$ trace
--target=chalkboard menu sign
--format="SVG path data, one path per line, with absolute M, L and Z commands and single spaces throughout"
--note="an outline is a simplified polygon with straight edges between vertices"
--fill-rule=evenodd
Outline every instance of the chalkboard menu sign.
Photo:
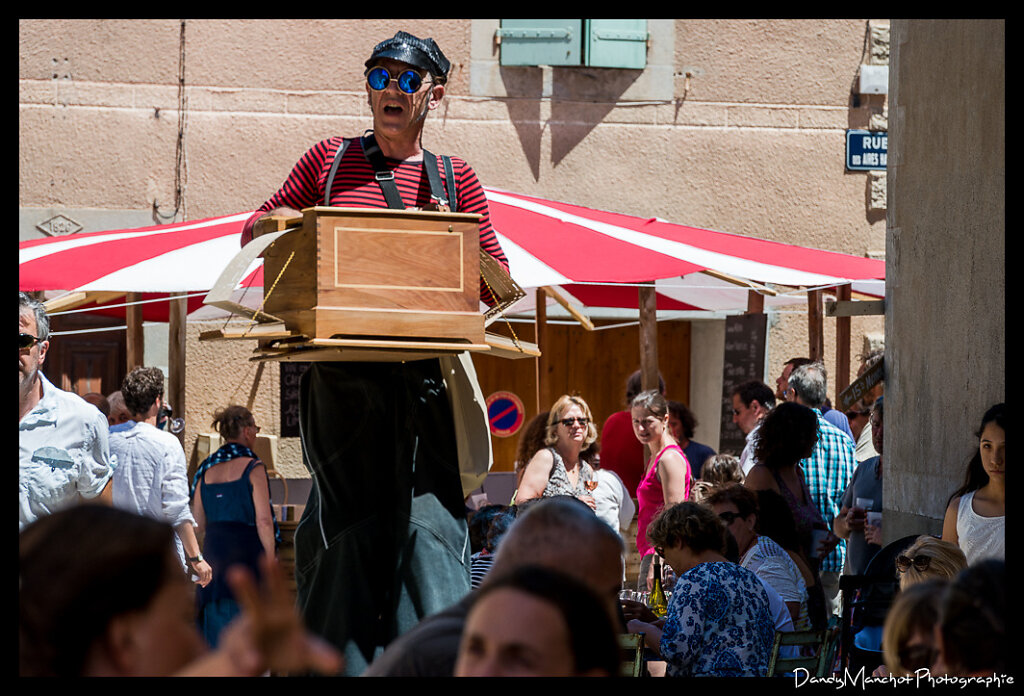
M 745 444 L 745 436 L 732 420 L 732 390 L 747 380 L 764 380 L 765 353 L 767 326 L 767 315 L 763 313 L 726 317 L 723 376 L 723 392 L 719 452 L 740 455 Z
M 300 378 L 309 367 L 310 363 L 304 362 L 280 361 L 281 419 L 279 437 L 300 437 L 299 424 L 299 388 Z

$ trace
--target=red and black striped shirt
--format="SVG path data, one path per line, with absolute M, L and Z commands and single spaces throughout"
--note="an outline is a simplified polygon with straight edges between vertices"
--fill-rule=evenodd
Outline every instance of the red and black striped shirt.
M 340 136 L 324 140 L 314 145 L 301 157 L 280 189 L 256 211 L 243 226 L 241 242 L 244 247 L 252 238 L 252 227 L 258 218 L 277 207 L 288 207 L 298 210 L 323 204 L 326 183 L 335 155 L 343 140 Z M 332 186 L 330 205 L 338 207 L 388 208 L 387 204 L 372 167 L 364 155 L 360 138 L 355 138 L 349 144 L 337 169 Z M 452 156 L 458 212 L 482 215 L 480 227 L 480 246 L 508 269 L 508 262 L 491 225 L 486 195 L 473 169 L 461 158 Z M 403 203 L 408 207 L 422 207 L 430 203 L 430 187 L 422 163 L 385 158 L 386 165 L 392 172 Z M 489 306 L 493 304 L 481 279 L 481 297 Z M 445 180 L 444 167 L 439 167 L 440 179 Z

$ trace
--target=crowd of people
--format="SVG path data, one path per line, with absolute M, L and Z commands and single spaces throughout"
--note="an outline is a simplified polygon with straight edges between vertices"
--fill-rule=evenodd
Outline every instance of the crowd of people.
M 757 380 L 739 385 L 730 396 L 734 421 L 746 437 L 742 452 L 719 452 L 695 439 L 699 423 L 683 401 L 668 399 L 665 384 L 643 391 L 639 370 L 627 380 L 624 406 L 599 426 L 583 396 L 566 394 L 523 428 L 515 463 L 515 499 L 468 511 L 459 470 L 464 458 L 449 397 L 455 365 L 434 359 L 399 363 L 313 363 L 300 384 L 303 457 L 314 485 L 294 540 L 298 602 L 293 599 L 277 557 L 279 538 L 265 467 L 253 450 L 260 427 L 249 410 L 232 404 L 213 415 L 224 445 L 199 464 L 191 482 L 180 441 L 168 432 L 162 373 L 151 366 L 133 369 L 115 394 L 78 396 L 55 387 L 41 371 L 49 344 L 49 319 L 40 302 L 20 294 L 19 670 L 22 675 L 171 675 L 362 674 L 368 676 L 616 676 L 621 668 L 619 635 L 642 633 L 648 662 L 671 676 L 766 676 L 777 632 L 828 628 L 842 612 L 842 576 L 867 574 L 879 558 L 899 589 L 877 633 L 875 674 L 901 675 L 924 669 L 961 676 L 1008 670 L 1005 599 L 1005 423 L 1002 403 L 985 412 L 963 484 L 948 499 L 941 539 L 922 535 L 890 559 L 882 552 L 884 398 L 874 389 L 847 411 L 830 408 L 825 366 L 804 357 L 787 360 L 774 389 Z M 242 244 L 259 234 L 262 218 L 319 205 L 436 210 L 479 214 L 481 248 L 507 269 L 480 182 L 466 161 L 422 149 L 423 119 L 441 105 L 451 64 L 434 41 L 400 32 L 377 45 L 365 65 L 366 91 L 374 128 L 359 138 L 331 137 L 308 148 L 282 187 L 245 222 Z M 660 588 L 669 596 L 663 614 L 635 598 Z M 635 543 L 639 571 L 627 574 L 624 561 Z M 882 357 L 864 356 L 862 374 Z M 494 302 L 481 282 L 481 301 Z
M 742 383 L 733 393 L 733 419 L 748 437 L 744 454 L 719 453 L 702 446 L 699 476 L 680 442 L 693 446 L 695 420 L 664 397 L 664 388 L 633 392 L 626 411 L 641 464 L 617 459 L 604 448 L 590 407 L 580 395 L 564 395 L 523 429 L 517 454 L 518 487 L 513 501 L 467 510 L 471 587 L 454 605 L 425 617 L 389 643 L 362 673 L 368 676 L 535 675 L 616 676 L 620 667 L 619 634 L 642 633 L 649 665 L 663 664 L 667 676 L 766 676 L 776 633 L 836 625 L 842 597 L 833 597 L 827 562 L 844 543 L 840 575 L 863 575 L 882 557 L 898 590 L 876 631 L 874 676 L 905 675 L 923 669 L 962 676 L 1005 670 L 1005 417 L 1002 403 L 984 413 L 963 483 L 949 498 L 942 536 L 920 535 L 886 558 L 879 528 L 883 489 L 884 395 L 847 417 L 861 432 L 870 427 L 871 454 L 853 465 L 856 439 L 821 413 L 825 372 L 819 362 L 793 366 L 778 395 L 762 383 Z M 212 420 L 224 443 L 188 476 L 181 442 L 167 431 L 161 370 L 143 366 L 128 373 L 118 393 L 125 417 L 101 413 L 100 405 L 54 387 L 40 371 L 48 346 L 48 319 L 41 303 L 21 294 L 21 524 L 19 581 L 21 673 L 25 674 L 280 674 L 337 673 L 345 661 L 339 647 L 307 628 L 276 559 L 280 537 L 271 503 L 266 468 L 253 449 L 260 429 L 252 413 L 240 405 L 219 409 Z M 663 616 L 625 590 L 651 591 L 656 571 L 669 600 Z M 624 573 L 629 541 L 642 558 L 635 578 Z M 615 442 L 610 452 L 629 451 Z M 635 540 L 627 531 L 637 521 Z

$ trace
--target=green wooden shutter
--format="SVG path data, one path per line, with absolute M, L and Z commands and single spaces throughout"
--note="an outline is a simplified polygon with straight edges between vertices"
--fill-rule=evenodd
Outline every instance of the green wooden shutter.
M 583 21 L 578 19 L 502 19 L 498 33 L 500 40 L 500 65 L 545 66 L 582 65 Z
M 592 67 L 605 67 L 635 69 L 643 69 L 646 64 L 647 41 L 648 37 L 647 20 L 632 20 L 592 19 L 584 21 L 585 64 Z

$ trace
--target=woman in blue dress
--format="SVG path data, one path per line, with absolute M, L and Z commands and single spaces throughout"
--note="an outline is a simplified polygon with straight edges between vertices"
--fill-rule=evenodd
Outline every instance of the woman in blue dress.
M 756 575 L 725 558 L 727 528 L 709 507 L 693 502 L 682 502 L 665 509 L 648 526 L 647 535 L 658 554 L 665 558 L 678 576 L 665 619 L 653 623 L 631 620 L 628 625 L 629 632 L 644 632 L 646 644 L 667 662 L 666 675 L 691 677 L 710 676 L 766 676 L 775 630 L 767 595 Z
M 259 575 L 258 561 L 261 555 L 276 557 L 276 535 L 266 468 L 253 451 L 259 429 L 250 411 L 244 407 L 232 405 L 215 413 L 213 424 L 226 443 L 199 465 L 193 481 L 193 512 L 203 543 L 204 558 L 213 569 L 213 580 L 197 593 L 199 626 L 210 646 L 216 648 L 221 631 L 241 610 L 225 580 L 226 569 L 239 564 L 248 568 L 255 578 Z

